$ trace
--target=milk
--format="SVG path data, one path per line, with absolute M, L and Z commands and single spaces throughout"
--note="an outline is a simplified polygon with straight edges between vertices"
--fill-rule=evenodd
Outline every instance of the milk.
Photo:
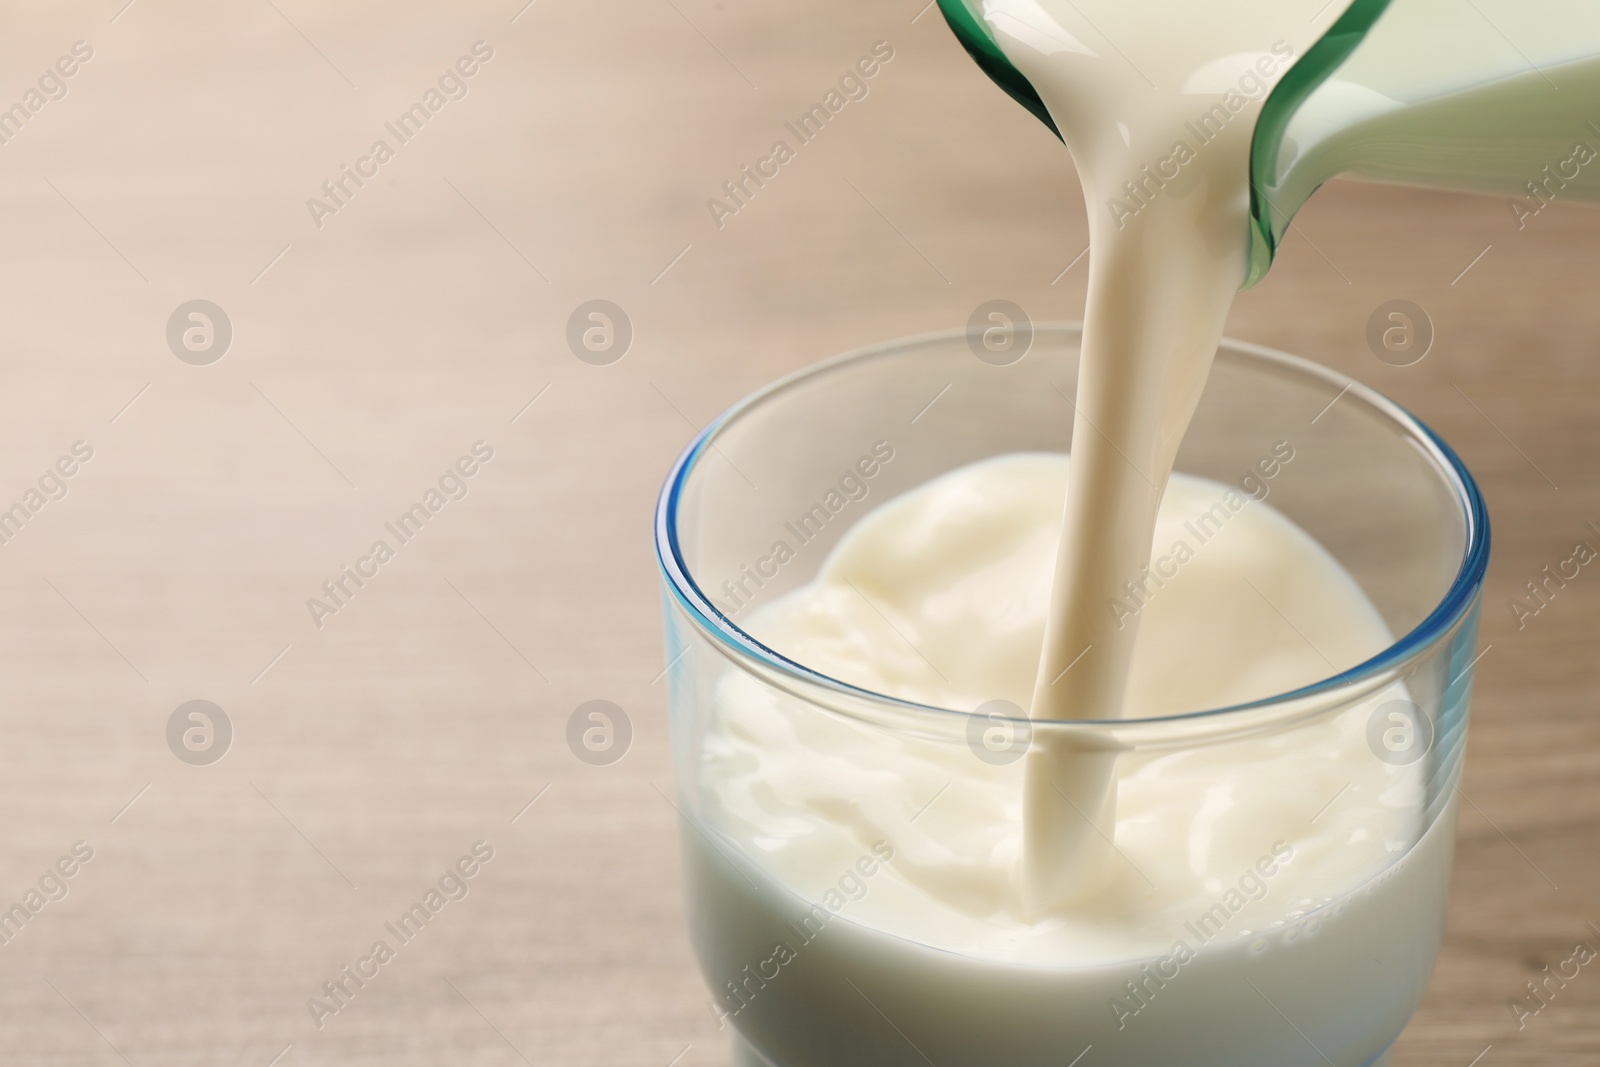
M 1366 740 L 1375 709 L 1407 694 L 1400 682 L 1272 733 L 1162 749 L 1114 749 L 1071 723 L 1182 713 L 1267 698 L 1339 673 L 1389 646 L 1393 637 L 1354 581 L 1260 492 L 1172 474 L 1174 462 L 1247 265 L 1249 137 L 1269 88 L 1341 10 L 1333 4 L 1314 20 L 1271 0 L 1127 3 L 1110 0 L 984 0 L 981 8 L 1000 48 L 1040 94 L 1073 154 L 1088 207 L 1092 256 L 1070 457 L 1015 454 L 954 471 L 861 517 L 810 584 L 740 620 L 751 636 L 795 662 L 872 692 L 959 711 L 1014 709 L 977 725 L 1027 734 L 1016 761 L 948 740 L 852 722 L 730 666 L 720 677 L 700 752 L 696 833 L 684 835 L 696 943 L 716 995 L 712 1010 L 783 1067 L 913 1063 L 1070 1064 L 1094 1050 L 1093 1064 L 1367 1064 L 1381 1055 L 1415 1007 L 1438 947 L 1455 808 L 1427 820 L 1421 770 L 1377 759 Z
M 1124 3 L 1113 0 L 985 0 L 981 8 L 999 46 L 1043 98 L 1077 165 L 1088 211 L 1091 250 L 1084 336 L 1072 445 L 1075 491 L 1067 501 L 1043 643 L 1028 711 L 1035 720 L 1123 717 L 1140 620 L 1114 625 L 1102 606 L 1148 559 L 1158 505 L 1185 429 L 1198 400 L 1233 297 L 1245 276 L 1248 257 L 1248 160 L 1251 131 L 1269 87 L 1320 32 L 1304 15 L 1272 0 Z M 1023 892 L 1026 906 L 1036 914 L 1097 887 L 1111 867 L 1116 798 L 1110 759 L 1041 732 L 1027 757 Z
M 1600 85 L 1600 9 L 1585 0 L 1543 0 L 1534 6 L 1509 0 L 1405 0 L 1391 4 L 1355 50 L 1290 116 L 1269 166 L 1258 176 L 1275 236 L 1317 187 L 1334 175 L 1503 195 L 1507 221 L 1520 231 L 1528 228 L 1550 203 L 1600 200 L 1600 128 L 1593 107 Z
M 696 941 L 715 994 L 714 1014 L 754 1038 L 780 1065 L 924 1062 L 884 1026 L 882 1011 L 938 1064 L 941 1050 L 958 1062 L 1062 1065 L 1092 1043 L 1097 1064 L 1322 1063 L 1280 1011 L 1340 1067 L 1366 1063 L 1396 1034 L 1414 1007 L 1437 948 L 1453 833 L 1453 809 L 1424 831 L 1422 773 L 1375 758 L 1365 736 L 1373 707 L 1406 692 L 1396 683 L 1350 708 L 1268 736 L 1172 751 L 1126 753 L 1115 761 L 1114 863 L 1098 889 L 1037 917 L 1023 899 L 1025 762 L 986 762 L 965 745 L 898 735 L 819 710 L 732 668 L 718 682 L 696 785 L 706 832 L 684 835 Z M 870 691 L 954 709 L 1027 699 L 1050 609 L 1050 573 L 1076 469 L 1065 456 L 1025 453 L 960 468 L 867 513 L 836 547 L 812 582 L 751 614 L 747 631 L 780 654 Z M 1174 475 L 1157 514 L 1149 577 L 1098 608 L 1140 628 L 1125 699 L 1140 714 L 1167 714 L 1273 696 L 1364 660 L 1392 641 L 1377 611 L 1331 556 L 1269 503 L 1272 480 L 1257 474 L 1239 486 Z M 1258 468 L 1289 477 L 1295 452 L 1283 441 Z M 1223 1045 L 1194 1029 L 1206 1017 L 1229 1020 Z

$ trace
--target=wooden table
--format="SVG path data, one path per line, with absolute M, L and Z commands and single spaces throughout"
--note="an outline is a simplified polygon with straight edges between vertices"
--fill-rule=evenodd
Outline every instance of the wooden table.
M 1003 295 L 1039 318 L 1076 318 L 1083 298 L 1085 223 L 1068 157 L 1041 127 L 982 80 L 934 14 L 911 3 L 741 5 L 688 0 L 382 5 L 99 1 L 14 10 L 1 43 L 5 102 L 24 96 L 81 39 L 92 53 L 0 148 L 5 391 L 0 394 L 0 509 L 22 502 L 77 441 L 94 455 L 45 488 L 0 552 L 0 905 L 20 900 L 81 840 L 94 854 L 0 951 L 0 1061 L 10 1065 L 599 1064 L 694 1067 L 727 1062 L 687 945 L 679 899 L 650 512 L 672 457 L 720 409 L 769 379 L 847 347 L 962 323 L 980 301 Z M 1229 332 L 1316 358 L 1390 392 L 1452 440 L 1483 481 L 1497 523 L 1448 938 L 1427 1002 L 1400 1044 L 1400 1067 L 1521 1064 L 1582 1065 L 1600 1060 L 1600 978 L 1587 969 L 1519 1032 L 1507 1005 L 1528 978 L 1584 940 L 1600 948 L 1596 688 L 1600 578 L 1587 569 L 1520 630 L 1506 601 L 1581 539 L 1599 547 L 1598 402 L 1600 215 L 1557 204 L 1518 232 L 1502 202 L 1341 184 L 1314 199 L 1269 280 L 1239 299 Z M 306 1005 L 479 840 L 494 850 L 453 901 L 318 1028 Z M 895 54 L 845 110 L 719 225 L 706 205 L 880 40 Z M 1392 297 L 1417 301 L 1438 329 L 1430 356 L 1403 370 L 1376 361 L 1362 339 L 1371 310 Z M 636 733 L 626 759 L 605 768 L 580 764 L 564 742 L 569 713 L 596 697 L 625 707 Z M 565 337 L 575 307 L 601 297 L 623 306 L 635 332 L 625 359 L 600 367 L 576 359 Z M 166 734 L 176 708 L 198 698 L 221 707 L 234 733 L 225 758 L 205 766 L 177 759 Z M 404 542 L 385 532 L 482 440 L 494 454 Z M 217 335 L 166 339 L 175 308 L 201 298 L 222 308 L 233 334 L 219 361 Z

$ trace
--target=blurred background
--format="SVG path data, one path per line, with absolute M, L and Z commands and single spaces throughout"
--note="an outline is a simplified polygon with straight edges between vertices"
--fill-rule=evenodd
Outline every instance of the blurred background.
M 683 929 L 665 711 L 659 593 L 650 537 L 655 492 L 672 459 L 716 413 L 764 382 L 841 350 L 964 323 L 981 302 L 1003 297 L 1039 321 L 1080 316 L 1086 275 L 1084 208 L 1062 146 L 980 74 L 924 1 L 530 0 L 437 4 L 98 0 L 10 6 L 0 42 L 0 128 L 0 346 L 0 909 L 21 902 L 31 917 L 0 930 L 0 1060 L 9 1065 L 530 1064 L 700 1067 L 728 1061 Z M 1594 1064 L 1600 1057 L 1600 974 L 1583 971 L 1519 1028 L 1509 1005 L 1582 942 L 1600 948 L 1600 727 L 1595 720 L 1600 571 L 1586 566 L 1533 616 L 1516 617 L 1509 602 L 1584 542 L 1599 549 L 1600 213 L 1554 204 L 1521 228 L 1498 200 L 1336 182 L 1312 199 L 1267 280 L 1238 300 L 1228 332 L 1324 362 L 1393 395 L 1452 442 L 1482 481 L 1496 524 L 1447 941 L 1426 1003 L 1398 1047 L 1396 1065 Z M 893 53 L 857 98 L 740 204 L 725 191 L 875 46 Z M 1368 318 L 1392 299 L 1420 306 L 1434 338 L 1422 361 L 1398 368 L 1368 348 Z M 574 708 L 599 698 L 627 716 L 608 764 L 585 762 L 567 739 Z M 430 889 L 446 904 L 358 989 L 345 973 Z M 592 300 L 610 301 L 613 334 L 579 341 Z M 332 1015 L 307 1008 L 335 980 L 351 992 Z

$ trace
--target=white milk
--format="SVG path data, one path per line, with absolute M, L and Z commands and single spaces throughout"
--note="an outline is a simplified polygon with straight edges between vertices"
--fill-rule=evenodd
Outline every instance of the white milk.
M 1297 110 L 1287 126 L 1277 162 L 1282 174 L 1266 176 L 1268 197 L 1279 218 L 1294 213 L 1317 186 L 1334 175 L 1505 195 L 1508 219 L 1520 230 L 1527 228 L 1549 203 L 1600 200 L 1600 124 L 1594 108 L 1600 86 L 1600 6 L 1586 0 L 1542 0 L 1532 5 L 1516 0 L 1405 0 L 1392 4 L 1354 52 Z
M 963 711 L 1000 698 L 1022 706 L 1035 722 L 1025 758 L 997 766 L 960 744 L 856 725 L 729 669 L 719 682 L 703 751 L 697 833 L 685 835 L 695 939 L 726 1018 L 783 1067 L 959 1063 L 1095 1065 L 1364 1065 L 1383 1052 L 1415 1007 L 1438 945 L 1453 831 L 1451 807 L 1425 833 L 1420 770 L 1378 760 L 1365 740 L 1370 711 L 1403 688 L 1274 734 L 1178 751 L 1113 753 L 1084 749 L 1058 720 L 1130 718 L 1216 707 L 1279 694 L 1356 665 L 1392 639 L 1359 588 L 1317 544 L 1268 505 L 1171 472 L 1247 263 L 1249 136 L 1269 87 L 1342 9 L 1336 2 L 1319 15 L 1275 0 L 983 0 L 998 45 L 1038 91 L 1072 151 L 1087 199 L 1092 253 L 1070 470 L 1064 457 L 1012 456 L 957 471 L 867 514 L 841 543 L 814 582 L 756 613 L 746 628 L 790 659 L 872 691 Z M 1226 526 L 1202 543 L 1184 524 L 1221 502 Z M 1130 600 L 1124 583 L 1146 584 L 1147 567 L 1172 576 Z
M 964 744 L 897 736 L 815 708 L 729 668 L 718 682 L 697 785 L 708 833 L 684 834 L 697 945 L 717 996 L 715 1012 L 760 1043 L 782 1067 L 924 1062 L 884 1021 L 886 1016 L 934 1061 L 1064 1065 L 1091 1043 L 1097 1064 L 1314 1064 L 1358 1067 L 1376 1055 L 1410 1017 L 1437 950 L 1454 828 L 1450 811 L 1423 836 L 1421 766 L 1391 767 L 1370 751 L 1365 731 L 1372 707 L 1405 692 L 1398 685 L 1353 708 L 1273 735 L 1173 752 L 1128 753 L 1115 762 L 1118 855 L 1099 888 L 1036 919 L 1023 902 L 1024 763 L 988 764 Z M 761 609 L 746 624 L 752 635 L 790 659 L 872 691 L 953 709 L 1030 696 L 1070 469 L 1065 456 L 1012 455 L 956 470 L 866 514 L 838 546 L 812 583 Z M 1232 486 L 1174 475 L 1159 513 L 1146 594 L 1118 598 L 1141 622 L 1126 701 L 1143 714 L 1175 713 L 1277 695 L 1364 660 L 1392 640 L 1375 609 L 1330 555 L 1268 503 Z M 1285 443 L 1263 461 L 1276 475 L 1294 456 Z M 1228 1020 L 1225 1038 L 1203 1020 Z
M 1000 47 L 1040 94 L 1071 150 L 1084 190 L 1090 228 L 1089 282 L 1072 447 L 1075 491 L 1069 499 L 1057 557 L 1052 600 L 1028 711 L 1035 720 L 1124 717 L 1139 621 L 1113 621 L 1104 606 L 1149 558 L 1156 513 L 1181 440 L 1202 390 L 1234 294 L 1245 278 L 1248 254 L 1248 154 L 1254 123 L 1270 87 L 1321 31 L 1307 13 L 1277 0 L 1146 0 L 983 0 L 983 12 Z M 1023 900 L 1034 915 L 1096 889 L 1112 867 L 1116 800 L 1111 759 L 1041 733 L 1027 758 Z M 1344 5 L 1334 4 L 1321 17 L 1331 20 Z

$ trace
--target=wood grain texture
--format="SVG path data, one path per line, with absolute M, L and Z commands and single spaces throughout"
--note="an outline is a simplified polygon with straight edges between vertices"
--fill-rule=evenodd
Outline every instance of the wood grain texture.
M 0 551 L 0 902 L 17 901 L 76 840 L 95 855 L 0 953 L 0 1060 L 9 1065 L 517 1064 L 705 1067 L 728 1062 L 686 941 L 679 891 L 650 512 L 663 472 L 699 426 L 759 384 L 839 350 L 964 322 L 978 302 L 1003 295 L 1043 320 L 1082 312 L 1086 223 L 1069 159 L 1036 122 L 987 84 L 921 2 L 742 4 L 697 0 L 420 4 L 97 0 L 88 6 L 12 5 L 0 46 L 7 104 L 81 39 L 95 54 L 0 150 L 4 388 L 0 393 L 0 506 L 10 507 L 78 440 L 95 453 Z M 1427 1001 L 1399 1045 L 1396 1067 L 1492 1067 L 1600 1062 L 1600 976 L 1586 970 L 1520 1031 L 1507 1007 L 1526 980 L 1581 939 L 1600 946 L 1600 731 L 1592 698 L 1600 678 L 1600 576 L 1587 570 L 1520 630 L 1506 600 L 1600 524 L 1599 214 L 1556 204 L 1518 232 L 1504 204 L 1472 197 L 1336 184 L 1313 199 L 1268 281 L 1239 299 L 1229 333 L 1315 358 L 1385 390 L 1441 431 L 1480 476 L 1496 523 L 1448 937 Z M 880 39 L 896 56 L 845 111 L 719 228 L 705 204 Z M 496 850 L 469 887 L 319 1029 L 305 1005 L 479 839 Z M 305 606 L 480 439 L 495 456 L 320 628 Z M 494 56 L 319 227 L 307 205 L 481 39 Z M 1403 370 L 1376 361 L 1362 339 L 1371 310 L 1392 297 L 1421 303 L 1438 329 L 1429 357 Z M 563 740 L 572 708 L 596 697 L 627 708 L 636 732 L 627 758 L 608 768 L 581 765 Z M 579 362 L 564 340 L 571 311 L 593 297 L 617 301 L 636 328 L 627 357 L 605 368 Z M 163 330 L 174 307 L 198 297 L 224 307 L 235 335 L 220 363 L 191 367 L 169 352 Z M 237 734 L 222 762 L 190 767 L 167 749 L 168 716 L 196 697 L 224 707 Z

